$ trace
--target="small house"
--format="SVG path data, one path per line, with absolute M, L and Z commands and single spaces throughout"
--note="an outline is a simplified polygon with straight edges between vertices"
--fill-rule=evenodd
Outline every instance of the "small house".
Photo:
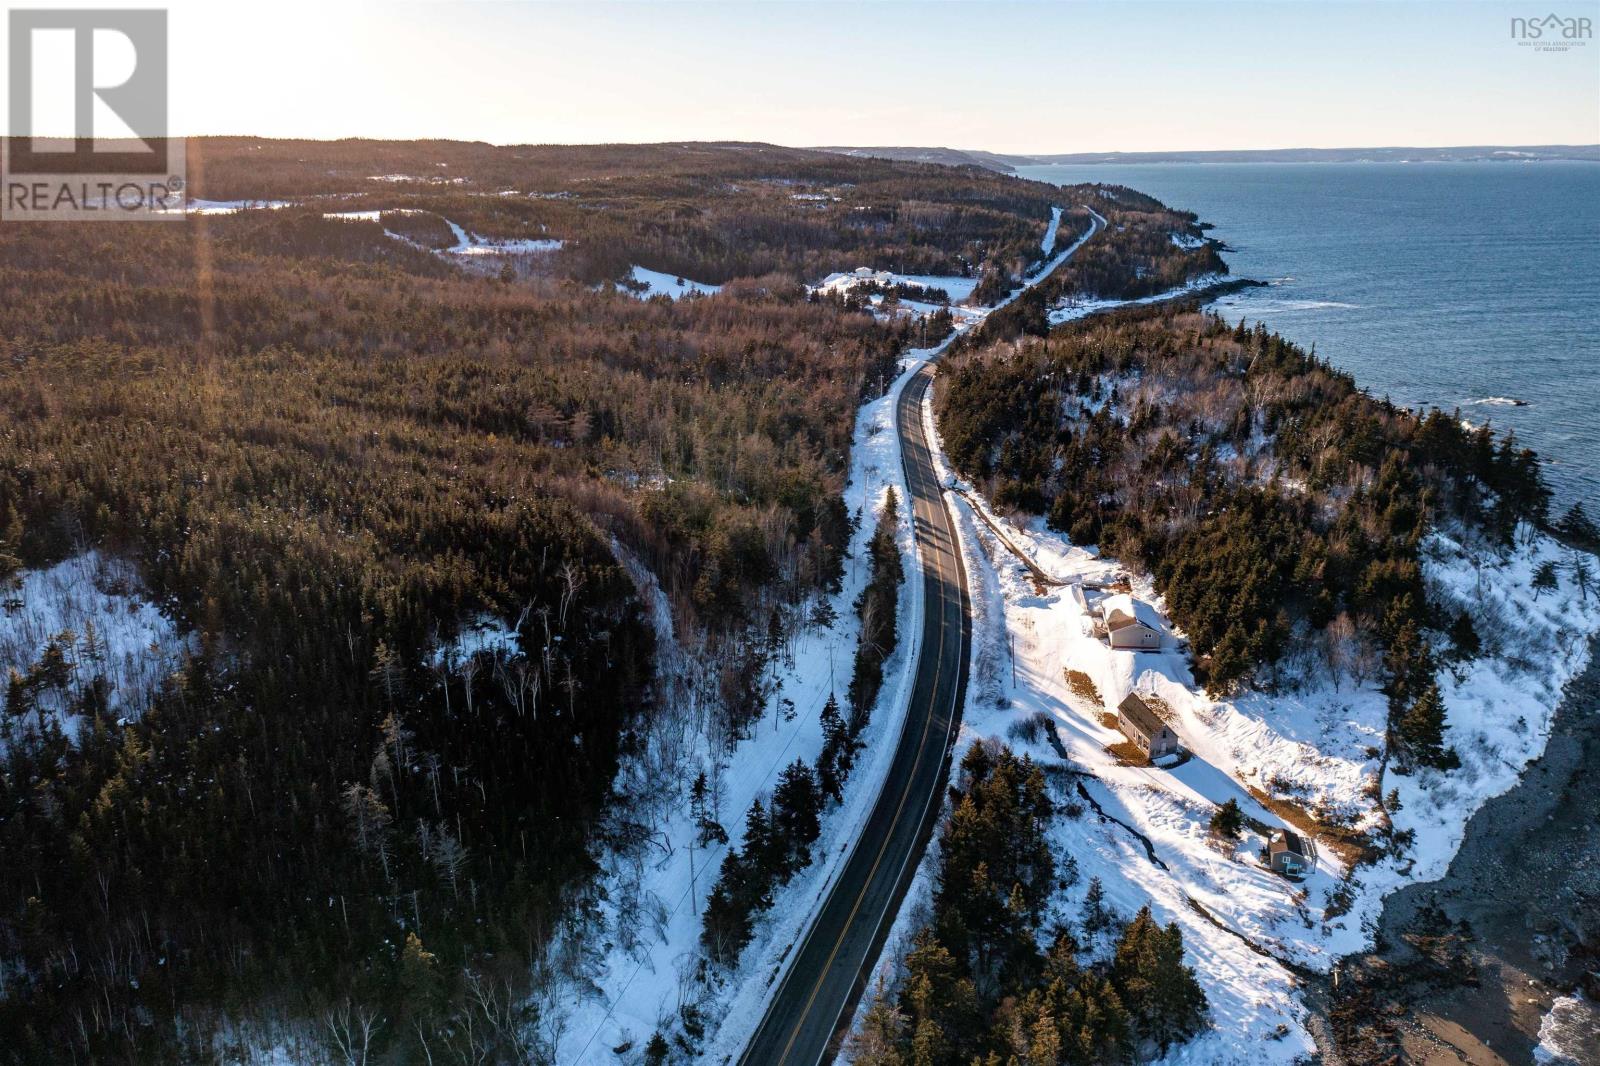
M 1117 707 L 1117 723 L 1120 730 L 1148 759 L 1153 760 L 1177 753 L 1180 749 L 1179 740 L 1175 731 L 1152 710 L 1136 693 L 1130 693 Z
M 1279 829 L 1272 832 L 1268 845 L 1268 859 L 1271 870 L 1283 876 L 1297 880 L 1301 880 L 1313 865 L 1306 842 L 1299 835 L 1287 829 Z
M 1127 594 L 1119 594 L 1105 598 L 1100 607 L 1106 637 L 1111 648 L 1149 651 L 1158 650 L 1161 645 L 1161 624 L 1159 616 L 1151 606 Z

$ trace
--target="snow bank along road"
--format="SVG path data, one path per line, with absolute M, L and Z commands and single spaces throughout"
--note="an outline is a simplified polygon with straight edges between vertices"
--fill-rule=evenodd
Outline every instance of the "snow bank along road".
M 837 1050 L 835 1037 L 845 1026 L 914 874 L 938 813 L 959 711 L 964 702 L 971 637 L 968 589 L 953 522 L 935 472 L 922 417 L 923 401 L 935 373 L 931 362 L 907 380 L 897 401 L 896 417 L 925 592 L 925 607 L 917 671 L 905 725 L 892 765 L 855 848 L 811 926 L 740 1061 L 749 1066 L 811 1066 L 831 1059 Z M 1103 225 L 1096 215 L 1090 231 L 1033 279 L 1045 278 Z

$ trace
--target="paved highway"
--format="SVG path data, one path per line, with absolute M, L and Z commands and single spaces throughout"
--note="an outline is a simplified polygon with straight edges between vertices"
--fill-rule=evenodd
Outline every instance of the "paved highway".
M 907 717 L 895 759 L 860 837 L 740 1061 L 751 1066 L 811 1066 L 830 1059 L 837 1050 L 835 1035 L 846 1024 L 868 969 L 876 959 L 934 826 L 966 682 L 970 631 L 966 579 L 952 521 L 935 474 L 922 420 L 922 401 L 933 379 L 933 364 L 926 365 L 904 385 L 897 403 L 897 422 L 921 561 L 926 603 L 920 655 Z
M 966 685 L 971 633 L 966 577 L 951 515 L 936 477 L 922 416 L 922 405 L 935 373 L 929 362 L 902 386 L 896 417 L 925 590 L 925 611 L 917 670 L 905 724 L 892 765 L 856 845 L 816 917 L 741 1058 L 742 1066 L 814 1066 L 831 1060 L 916 869 L 937 819 Z M 1029 283 L 1047 276 L 1105 224 L 1092 211 L 1091 230 Z

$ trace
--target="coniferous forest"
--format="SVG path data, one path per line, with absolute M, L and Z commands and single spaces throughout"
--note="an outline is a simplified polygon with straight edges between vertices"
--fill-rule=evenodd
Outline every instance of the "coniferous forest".
M 1185 965 L 1182 935 L 1176 925 L 1159 926 L 1146 906 L 1130 921 L 1122 921 L 1103 904 L 1099 882 L 1090 882 L 1079 923 L 1045 928 L 1045 908 L 1058 882 L 1067 886 L 1077 875 L 1072 856 L 1053 854 L 1047 837 L 1050 820 L 1057 815 L 1041 768 L 995 743 L 971 745 L 960 765 L 960 787 L 951 793 L 951 812 L 943 825 L 931 922 L 917 933 L 906 957 L 897 1001 L 880 993 L 867 1010 L 853 1052 L 859 1066 L 1004 1066 L 1018 1062 L 1085 1066 L 1122 1063 L 1161 1053 L 1200 1029 L 1208 1004 L 1193 970 Z M 1089 940 L 1104 936 L 1114 943 L 1107 962 L 1086 962 L 1081 958 Z
M 1071 203 L 1091 195 L 989 173 L 746 145 L 514 149 L 441 142 L 270 142 L 218 139 L 190 142 L 197 197 L 270 200 L 275 206 L 138 226 L 6 225 L 0 240 L 0 580 L 11 581 L 87 554 L 131 563 L 136 583 L 112 590 L 152 602 L 182 637 L 182 659 L 131 709 L 105 683 L 93 633 L 60 633 L 11 667 L 0 722 L 0 1026 L 0 1058 L 16 1062 L 185 1061 L 204 1054 L 218 1020 L 261 1013 L 320 1020 L 322 1029 L 397 1057 L 513 1054 L 532 965 L 585 877 L 616 764 L 654 712 L 653 636 L 627 562 L 656 574 L 681 628 L 757 676 L 768 619 L 838 581 L 853 520 L 841 501 L 855 410 L 892 378 L 897 352 L 950 320 L 873 317 L 858 299 L 813 299 L 802 284 L 856 266 L 993 279 L 1004 290 L 1038 265 L 1051 206 L 1066 202 L 1062 244 L 1089 222 Z M 882 574 L 860 607 L 872 634 L 823 765 L 795 767 L 788 810 L 834 797 L 894 635 L 893 537 L 872 551 Z M 725 286 L 708 298 L 636 300 L 626 285 L 632 264 Z M 456 225 L 480 241 L 561 242 L 532 254 L 451 255 Z M 514 631 L 516 655 L 475 654 L 468 630 L 480 619 Z M 754 713 L 728 693 L 730 737 Z
M 1434 409 L 1422 416 L 1371 398 L 1342 373 L 1262 326 L 1230 325 L 1188 306 L 1130 310 L 1062 327 L 1044 341 L 994 341 L 968 348 L 943 367 L 937 404 L 947 450 L 956 466 L 986 486 L 997 506 L 1041 514 L 1077 543 L 1098 545 L 1152 573 L 1176 624 L 1192 643 L 1197 674 L 1213 693 L 1230 693 L 1246 682 L 1266 687 L 1289 680 L 1278 666 L 1291 647 L 1316 647 L 1334 675 L 1382 678 L 1389 698 L 1391 747 L 1401 763 L 1450 768 L 1456 756 L 1443 744 L 1444 712 L 1434 676 L 1443 656 L 1461 654 L 1474 637 L 1428 608 L 1419 555 L 1423 535 L 1435 520 L 1463 521 L 1508 544 L 1521 523 L 1544 525 L 1549 498 L 1535 455 L 1510 436 L 1464 426 L 1459 416 Z

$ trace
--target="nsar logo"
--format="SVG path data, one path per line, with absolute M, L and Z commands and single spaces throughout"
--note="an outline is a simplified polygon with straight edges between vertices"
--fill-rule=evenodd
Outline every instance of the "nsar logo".
M 1511 38 L 1520 46 L 1530 47 L 1538 51 L 1551 51 L 1564 52 L 1585 44 L 1593 37 L 1593 24 L 1591 18 L 1580 16 L 1564 17 L 1553 13 L 1540 18 L 1529 18 L 1517 17 L 1511 19 Z

